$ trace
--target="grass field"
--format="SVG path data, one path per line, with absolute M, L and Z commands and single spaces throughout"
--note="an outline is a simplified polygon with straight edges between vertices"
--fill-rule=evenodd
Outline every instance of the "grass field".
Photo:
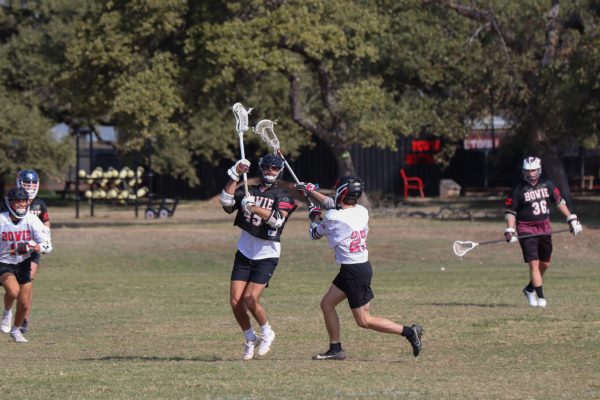
M 600 272 L 597 255 L 600 238 L 599 200 L 581 200 L 576 203 L 585 231 L 577 239 L 568 234 L 556 235 L 553 265 L 546 276 L 544 288 L 549 304 L 546 309 L 529 308 L 521 290 L 529 278 L 518 247 L 502 243 L 477 248 L 460 261 L 450 250 L 454 240 L 480 240 L 500 237 L 503 229 L 502 217 L 470 221 L 441 221 L 424 218 L 399 218 L 383 212 L 372 218 L 369 240 L 370 258 L 375 270 L 372 313 L 406 324 L 419 323 L 425 327 L 423 355 L 413 359 L 409 344 L 402 338 L 357 328 L 345 302 L 339 306 L 343 342 L 349 358 L 342 362 L 315 362 L 310 356 L 327 348 L 327 338 L 318 303 L 338 269 L 325 242 L 309 242 L 304 210 L 299 210 L 285 228 L 282 259 L 263 299 L 277 337 L 271 354 L 249 362 L 241 361 L 242 335 L 230 311 L 228 300 L 229 276 L 239 230 L 232 226 L 232 219 L 213 202 L 185 204 L 167 221 L 134 220 L 132 211 L 96 210 L 96 218 L 87 217 L 85 208 L 80 219 L 75 221 L 73 208 L 52 208 L 54 253 L 42 258 L 42 267 L 36 279 L 30 343 L 15 345 L 6 334 L 0 337 L 0 398 L 43 399 L 521 399 L 600 399 Z M 500 200 L 493 204 L 463 204 L 479 210 L 502 205 Z M 563 228 L 564 222 L 555 220 L 555 226 Z

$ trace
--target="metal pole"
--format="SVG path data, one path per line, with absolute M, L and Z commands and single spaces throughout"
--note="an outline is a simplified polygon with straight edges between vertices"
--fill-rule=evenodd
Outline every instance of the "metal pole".
M 90 167 L 89 165 L 90 172 L 92 172 L 93 160 L 93 140 L 92 131 L 91 129 L 87 131 L 89 139 L 89 157 Z M 90 213 L 91 217 L 94 217 L 94 200 L 93 195 L 90 201 Z
M 137 150 L 134 154 L 134 164 L 135 182 L 134 187 L 135 195 L 134 206 L 134 210 L 135 218 L 138 218 L 138 198 L 137 194 L 138 188 L 137 182 L 138 176 L 137 178 L 138 164 L 138 159 Z
M 79 127 L 76 127 L 76 169 L 75 190 L 76 212 L 76 218 L 79 218 L 80 194 L 79 188 L 80 184 L 79 169 L 80 171 L 80 132 Z

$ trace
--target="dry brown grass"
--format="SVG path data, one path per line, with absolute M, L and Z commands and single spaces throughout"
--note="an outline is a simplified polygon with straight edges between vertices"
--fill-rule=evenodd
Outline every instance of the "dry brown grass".
M 369 249 L 375 271 L 373 313 L 404 323 L 420 322 L 425 326 L 424 353 L 415 359 L 404 339 L 357 328 L 346 305 L 340 305 L 343 339 L 349 358 L 346 362 L 313 362 L 309 357 L 326 348 L 327 340 L 318 303 L 336 272 L 332 254 L 323 242 L 309 242 L 304 210 L 298 210 L 285 230 L 281 262 L 263 300 L 278 336 L 272 353 L 260 360 L 241 362 L 241 335 L 228 307 L 228 278 L 239 231 L 214 202 L 184 204 L 171 219 L 153 222 L 133 218 L 133 211 L 96 209 L 96 218 L 89 218 L 85 208 L 79 221 L 74 221 L 74 209 L 52 209 L 54 253 L 42 259 L 42 269 L 36 284 L 32 328 L 27 345 L 16 345 L 3 336 L 0 354 L 4 366 L 0 386 L 1 397 L 97 399 L 163 398 L 192 399 L 362 399 L 499 399 L 600 398 L 600 310 L 597 247 L 600 237 L 595 217 L 586 222 L 587 207 L 578 212 L 586 228 L 583 236 L 556 235 L 553 265 L 544 284 L 550 306 L 545 310 L 529 308 L 520 292 L 528 277 L 517 247 L 503 244 L 478 247 L 461 261 L 452 254 L 451 245 L 455 239 L 476 240 L 496 238 L 502 234 L 502 220 L 442 221 L 426 218 L 400 218 L 381 215 L 372 219 Z M 413 204 L 435 210 L 439 204 Z

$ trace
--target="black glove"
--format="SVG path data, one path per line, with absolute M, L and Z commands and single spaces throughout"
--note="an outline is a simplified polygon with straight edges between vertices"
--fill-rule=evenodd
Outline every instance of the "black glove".
M 30 252 L 30 247 L 27 242 L 19 242 L 17 245 L 17 253 L 20 255 L 26 254 Z

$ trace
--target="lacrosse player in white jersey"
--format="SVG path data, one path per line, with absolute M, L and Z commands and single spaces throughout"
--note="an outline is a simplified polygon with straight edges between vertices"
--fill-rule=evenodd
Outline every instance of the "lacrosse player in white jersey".
M 41 222 L 39 218 L 29 212 L 29 196 L 25 188 L 14 188 L 9 190 L 4 199 L 8 210 L 0 213 L 0 281 L 6 292 L 4 299 L 4 309 L 0 325 L 0 330 L 5 333 L 9 333 L 13 340 L 18 343 L 28 342 L 21 332 L 21 326 L 28 311 L 31 286 L 31 253 L 49 253 L 52 249 L 49 229 Z M 16 299 L 17 303 L 15 318 L 11 329 L 12 313 L 12 304 Z
M 220 202 L 226 212 L 230 214 L 237 210 L 234 224 L 242 230 L 237 246 L 237 250 L 231 275 L 230 294 L 230 303 L 235 317 L 245 335 L 244 360 L 251 360 L 254 356 L 255 347 L 258 346 L 258 356 L 264 356 L 269 352 L 276 334 L 269 324 L 265 310 L 258 300 L 268 284 L 278 263 L 281 251 L 280 238 L 287 220 L 296 207 L 294 201 L 287 190 L 277 185 L 283 173 L 284 163 L 281 158 L 273 154 L 267 154 L 259 160 L 261 184 L 249 186 L 249 193 L 247 197 L 243 187 L 237 187 L 241 175 L 248 172 L 250 164 L 248 160 L 240 160 L 228 170 L 230 179 L 219 196 Z M 252 328 L 248 310 L 260 326 L 260 337 Z
M 363 191 L 363 184 L 360 178 L 351 176 L 343 176 L 338 179 L 334 188 L 335 197 L 333 199 L 316 191 L 316 185 L 300 183 L 298 189 L 311 196 L 328 209 L 322 220 L 318 206 L 310 210 L 309 215 L 311 219 L 309 234 L 311 239 L 316 240 L 326 236 L 330 247 L 334 249 L 336 261 L 341 265 L 340 270 L 320 304 L 331 345 L 327 351 L 314 356 L 313 360 L 343 360 L 347 357 L 341 345 L 340 334 L 340 324 L 336 306 L 346 298 L 359 327 L 386 333 L 402 335 L 408 340 L 412 347 L 414 357 L 418 356 L 422 349 L 421 338 L 424 329 L 419 325 L 404 326 L 387 319 L 370 315 L 370 302 L 374 296 L 370 285 L 373 272 L 372 267 L 368 259 L 367 238 L 369 229 L 368 224 L 369 217 L 367 209 L 356 203 Z

